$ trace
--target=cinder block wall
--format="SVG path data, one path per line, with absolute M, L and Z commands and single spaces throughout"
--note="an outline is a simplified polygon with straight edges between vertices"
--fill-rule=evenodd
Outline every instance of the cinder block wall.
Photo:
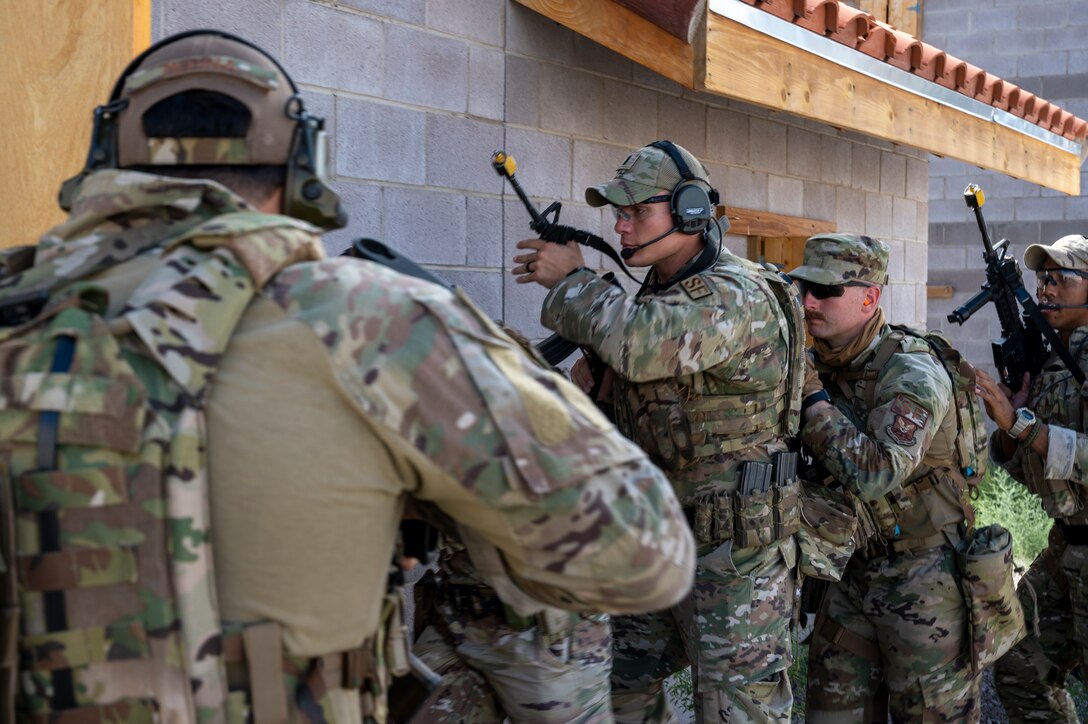
M 727 205 L 835 221 L 839 230 L 874 235 L 891 244 L 891 281 L 883 303 L 892 321 L 920 325 L 926 320 L 927 155 L 819 124 L 690 91 L 508 0 L 153 0 L 155 38 L 189 28 L 218 27 L 252 39 L 281 60 L 304 91 L 310 107 L 327 118 L 334 137 L 333 176 L 353 215 L 349 228 L 326 237 L 330 253 L 337 253 L 358 235 L 381 239 L 463 287 L 487 312 L 536 337 L 545 334 L 538 321 L 543 289 L 515 284 L 508 271 L 515 241 L 531 236 L 526 211 L 489 166 L 491 151 L 504 148 L 519 161 L 518 178 L 541 208 L 555 198 L 564 202 L 561 220 L 615 240 L 610 213 L 584 205 L 584 187 L 611 177 L 629 150 L 664 137 L 681 144 L 705 161 Z M 743 255 L 747 241 L 730 235 L 728 245 Z M 595 252 L 588 254 L 590 265 L 608 268 Z
M 968 182 L 980 183 L 988 200 L 983 209 L 994 241 L 1010 238 L 1017 261 L 1022 262 L 1024 251 L 1030 243 L 1048 243 L 1068 233 L 1088 233 L 1088 197 L 1073 197 L 952 160 L 935 158 L 930 165 L 929 218 L 929 284 L 954 286 L 955 294 L 951 301 L 931 300 L 929 326 L 946 330 L 973 362 L 991 362 L 990 341 L 999 337 L 999 327 L 991 306 L 976 315 L 962 328 L 947 322 L 946 315 L 980 289 L 983 279 L 981 238 L 973 214 L 965 207 L 962 193 Z M 1088 117 L 1088 6 L 1084 0 L 1050 0 L 1042 4 L 1036 0 L 925 0 L 923 7 L 924 40 L 1066 108 L 1081 117 Z M 1029 291 L 1035 293 L 1034 279 L 1030 275 L 1024 280 Z M 1088 173 L 1082 171 L 1081 188 L 1088 191 Z

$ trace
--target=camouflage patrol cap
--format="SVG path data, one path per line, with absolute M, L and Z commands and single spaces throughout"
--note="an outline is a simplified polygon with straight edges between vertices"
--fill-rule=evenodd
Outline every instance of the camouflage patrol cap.
M 873 285 L 885 285 L 888 280 L 887 270 L 889 255 L 889 247 L 881 241 L 870 236 L 847 234 L 824 234 L 811 237 L 805 243 L 802 265 L 788 273 L 792 277 L 816 284 L 837 285 L 849 282 L 863 282 Z
M 658 147 L 646 146 L 628 155 L 616 172 L 615 178 L 607 182 L 588 187 L 585 192 L 585 199 L 590 206 L 599 207 L 608 204 L 627 206 L 638 204 L 655 195 L 668 194 L 683 180 L 681 173 L 666 151 Z M 680 145 L 673 145 L 694 176 L 702 180 L 707 180 L 709 174 L 701 162 Z
M 1033 244 L 1028 247 L 1024 255 L 1024 265 L 1031 270 L 1040 270 L 1044 265 L 1048 258 L 1063 268 L 1083 270 L 1088 269 L 1088 238 L 1078 234 L 1071 234 L 1060 238 L 1050 245 Z
M 195 31 L 151 50 L 123 75 L 114 92 L 114 100 L 127 101 L 127 108 L 118 117 L 118 166 L 125 167 L 140 165 L 281 165 L 287 163 L 297 123 L 288 113 L 296 88 L 284 71 L 267 55 L 242 40 L 214 31 Z M 151 138 L 144 131 L 143 116 L 157 103 L 180 93 L 196 90 L 220 93 L 242 103 L 250 113 L 250 124 L 244 137 Z

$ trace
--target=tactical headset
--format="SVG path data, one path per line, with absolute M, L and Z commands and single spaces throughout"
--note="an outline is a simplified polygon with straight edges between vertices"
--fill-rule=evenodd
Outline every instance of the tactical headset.
M 130 62 L 114 86 L 108 103 L 95 108 L 91 144 L 84 170 L 63 183 L 58 200 L 62 209 L 68 211 L 82 181 L 95 170 L 120 168 L 122 156 L 144 155 L 150 152 L 133 145 L 133 138 L 119 139 L 120 116 L 129 106 L 140 87 L 130 88 L 127 97 L 122 97 L 143 62 L 152 54 L 178 41 L 198 35 L 214 36 L 238 43 L 256 52 L 273 64 L 290 86 L 283 109 L 284 117 L 294 122 L 289 151 L 285 157 L 269 158 L 258 149 L 248 164 L 285 165 L 284 213 L 327 229 L 341 228 L 347 224 L 347 215 L 338 196 L 328 184 L 325 174 L 327 143 L 323 119 L 306 112 L 297 87 L 287 72 L 274 58 L 257 46 L 235 35 L 215 30 L 193 30 L 171 36 L 153 45 Z M 244 59 L 218 55 L 174 60 L 175 77 L 199 76 L 201 63 L 215 67 L 216 71 L 231 70 L 222 77 L 234 76 L 242 95 L 247 96 L 257 104 L 261 93 L 284 94 L 278 87 L 279 81 L 270 70 L 249 65 Z M 125 161 L 126 166 L 153 162 L 139 159 Z M 251 123 L 257 123 L 253 105 L 245 104 L 252 114 Z M 231 166 L 231 160 L 218 162 Z M 192 89 L 203 89 L 198 83 Z
M 674 163 L 682 179 L 670 192 L 670 209 L 674 224 L 681 233 L 688 235 L 702 234 L 714 219 L 714 210 L 720 198 L 717 190 L 711 187 L 707 179 L 695 176 L 677 148 L 670 140 L 655 141 L 650 146 L 664 151 Z

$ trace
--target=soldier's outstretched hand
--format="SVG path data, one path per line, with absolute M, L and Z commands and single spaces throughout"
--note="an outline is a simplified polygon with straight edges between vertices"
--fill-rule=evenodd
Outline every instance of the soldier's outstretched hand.
M 547 242 L 540 239 L 526 239 L 518 242 L 516 246 L 521 249 L 531 250 L 531 253 L 514 256 L 513 261 L 520 264 L 512 269 L 518 283 L 536 282 L 549 289 L 573 271 L 585 265 L 585 260 L 577 243 L 562 244 Z
M 1028 399 L 1030 386 L 1030 374 L 1025 372 L 1020 390 L 1014 394 L 1007 386 L 999 383 L 983 370 L 976 369 L 976 392 L 983 401 L 988 415 L 1001 430 L 1008 430 L 1014 424 L 1016 408 L 1026 405 Z

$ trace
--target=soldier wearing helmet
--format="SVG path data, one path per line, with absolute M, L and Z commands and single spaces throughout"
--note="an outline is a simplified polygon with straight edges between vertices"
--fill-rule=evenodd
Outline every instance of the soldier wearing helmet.
M 803 333 L 799 302 L 788 280 L 778 273 L 735 256 L 721 247 L 722 231 L 714 217 L 718 194 L 709 184 L 705 167 L 687 149 L 663 140 L 629 153 L 611 180 L 585 189 L 590 206 L 611 206 L 624 257 L 631 266 L 651 268 L 640 290 L 630 295 L 586 269 L 578 247 L 527 240 L 517 244 L 527 252 L 514 257 L 519 282 L 536 282 L 550 289 L 542 307 L 543 324 L 593 351 L 607 368 L 602 386 L 620 428 L 667 472 L 692 524 L 699 549 L 693 593 L 675 607 L 649 615 L 613 617 L 612 705 L 617 721 L 668 721 L 673 718 L 662 686 L 669 675 L 692 666 L 696 718 L 707 721 L 789 721 L 793 698 L 788 675 L 792 649 L 789 632 L 796 581 L 798 494 L 794 453 L 788 452 L 785 439 L 796 432 L 801 378 L 790 373 L 802 365 Z M 573 375 L 581 375 L 585 365 L 576 364 Z
M 840 582 L 831 584 L 818 611 L 809 654 L 806 714 L 810 721 L 887 721 L 889 708 L 893 721 L 979 721 L 978 681 L 967 655 L 970 633 L 956 565 L 956 544 L 970 532 L 973 520 L 968 487 L 956 461 L 957 416 L 951 379 L 925 339 L 906 329 L 887 325 L 879 301 L 888 277 L 889 246 L 867 235 L 833 234 L 812 237 L 805 243 L 803 265 L 790 272 L 801 292 L 808 331 L 814 340 L 805 385 L 800 437 L 822 470 L 826 484 L 841 487 L 860 500 L 858 546 Z
M 1088 660 L 1088 598 L 1084 585 L 1088 562 L 1088 495 L 1085 491 L 1088 442 L 1088 399 L 1055 350 L 1034 380 L 1027 373 L 1017 393 L 979 371 L 979 392 L 997 428 L 990 441 L 993 457 L 1009 474 L 1041 498 L 1043 509 L 1054 521 L 1047 546 L 1020 581 L 1021 600 L 1038 621 L 1024 639 L 996 663 L 994 677 L 1002 702 L 1013 721 L 1079 722 L 1076 707 L 1066 687 L 1067 678 L 1079 664 L 1083 680 Z M 1024 254 L 1024 266 L 1035 271 L 1039 309 L 1083 370 L 1088 368 L 1088 239 L 1079 234 L 1068 234 L 1049 244 L 1031 244 Z
M 4 588 L 23 608 L 4 633 L 3 650 L 22 652 L 0 662 L 0 717 L 93 721 L 383 721 L 390 678 L 408 671 L 399 593 L 386 585 L 399 522 L 408 501 L 462 541 L 484 579 L 522 616 L 542 609 L 640 611 L 673 604 L 690 586 L 694 544 L 666 478 L 565 379 L 538 364 L 462 295 L 357 258 L 326 259 L 318 226 L 342 226 L 345 216 L 322 174 L 322 121 L 306 112 L 291 80 L 271 57 L 239 38 L 212 30 L 165 38 L 132 63 L 98 111 L 87 167 L 61 194 L 72 215 L 31 249 L 0 258 L 0 360 L 19 393 L 0 404 L 0 529 L 21 535 L 3 539 Z

